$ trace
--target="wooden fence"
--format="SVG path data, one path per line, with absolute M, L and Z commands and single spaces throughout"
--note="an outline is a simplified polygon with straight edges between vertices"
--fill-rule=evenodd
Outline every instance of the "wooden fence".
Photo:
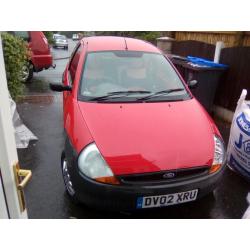
M 184 56 L 190 56 L 188 55 L 205 58 L 213 61 L 215 49 L 215 45 L 210 44 L 202 42 L 189 40 L 187 41 L 174 41 L 172 47 L 172 54 L 174 54 Z
M 177 41 L 190 40 L 194 40 L 203 42 L 211 44 L 216 44 L 217 41 L 223 41 L 226 47 L 243 46 L 250 46 L 250 32 L 248 31 L 242 32 L 244 31 L 218 32 L 185 32 L 177 31 L 179 32 L 174 32 L 173 36 Z
M 217 91 L 215 100 L 215 104 L 219 105 L 230 110 L 234 111 L 236 107 L 237 101 L 240 96 L 242 89 L 244 88 L 248 90 L 248 99 L 250 99 L 250 47 L 235 47 L 231 48 L 226 48 L 222 50 L 221 55 L 220 62 L 229 65 L 229 69 L 224 75 L 219 84 Z
M 220 80 L 217 90 L 215 100 L 215 104 L 234 111 L 239 97 L 243 88 L 247 88 L 249 95 L 248 94 L 248 100 L 250 95 L 250 46 L 248 47 L 230 47 L 222 49 L 220 59 L 220 63 L 226 64 L 230 67 L 225 73 Z M 172 52 L 174 54 L 184 56 L 188 56 L 188 55 L 205 58 L 206 59 L 213 60 L 214 57 L 215 45 L 209 44 L 203 42 L 195 41 L 177 41 L 173 43 Z

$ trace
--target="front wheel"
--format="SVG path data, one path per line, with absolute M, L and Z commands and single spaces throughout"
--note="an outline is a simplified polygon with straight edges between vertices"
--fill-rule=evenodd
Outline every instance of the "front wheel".
M 25 83 L 29 82 L 33 77 L 33 65 L 30 63 L 25 64 L 22 68 L 21 75 L 21 81 Z
M 71 178 L 68 167 L 69 166 L 64 152 L 62 152 L 61 161 L 61 166 L 63 178 L 64 183 L 66 190 L 67 193 L 71 200 L 76 204 L 80 203 L 79 202 L 75 195 L 75 191 L 73 187 L 73 185 L 71 181 Z

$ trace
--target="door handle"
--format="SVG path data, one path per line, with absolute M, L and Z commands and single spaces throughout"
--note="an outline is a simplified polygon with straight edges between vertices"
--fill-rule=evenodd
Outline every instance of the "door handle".
M 31 178 L 32 174 L 31 170 L 21 169 L 20 168 L 19 163 L 15 163 L 13 167 L 15 180 L 16 184 L 18 198 L 20 207 L 20 211 L 22 212 L 25 210 L 26 206 L 25 201 L 24 194 L 23 190 L 24 188 L 27 184 Z
M 31 178 L 32 174 L 31 170 L 19 169 L 18 172 L 18 176 L 20 177 L 24 177 L 20 183 L 18 185 L 18 189 L 24 189 L 24 188 L 27 184 Z

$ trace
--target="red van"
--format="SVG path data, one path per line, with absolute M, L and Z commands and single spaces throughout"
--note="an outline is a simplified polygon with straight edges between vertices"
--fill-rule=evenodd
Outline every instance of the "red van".
M 22 81 L 26 82 L 32 79 L 33 75 L 33 72 L 38 72 L 51 67 L 53 63 L 53 59 L 50 50 L 49 44 L 46 37 L 45 36 L 42 31 L 15 31 L 10 33 L 16 36 L 18 36 L 22 38 L 26 41 L 28 42 L 30 50 L 31 50 L 31 59 L 28 65 L 23 68 L 22 79 Z

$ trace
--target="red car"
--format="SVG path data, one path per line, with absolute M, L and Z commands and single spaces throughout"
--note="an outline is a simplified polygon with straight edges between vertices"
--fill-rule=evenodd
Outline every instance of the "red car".
M 82 39 L 76 47 L 64 72 L 62 85 L 50 84 L 51 89 L 55 91 L 63 91 L 65 146 L 61 159 L 61 164 L 64 181 L 67 191 L 72 199 L 101 209 L 118 210 L 131 210 L 166 206 L 193 201 L 213 191 L 222 176 L 225 163 L 225 157 L 224 144 L 221 136 L 213 121 L 201 105 L 192 95 L 189 89 L 196 86 L 194 80 L 186 84 L 169 60 L 162 52 L 152 45 L 144 41 L 130 38 L 116 37 L 90 37 Z
M 47 39 L 43 33 L 44 32 L 38 31 L 15 31 L 10 33 L 16 36 L 18 36 L 22 38 L 26 41 L 28 42 L 31 53 L 31 59 L 28 63 L 28 64 L 23 67 L 22 77 L 22 81 L 26 82 L 32 79 L 33 75 L 33 72 L 38 72 L 44 70 L 42 69 L 47 69 L 53 66 L 53 59 L 51 54 L 49 45 Z

